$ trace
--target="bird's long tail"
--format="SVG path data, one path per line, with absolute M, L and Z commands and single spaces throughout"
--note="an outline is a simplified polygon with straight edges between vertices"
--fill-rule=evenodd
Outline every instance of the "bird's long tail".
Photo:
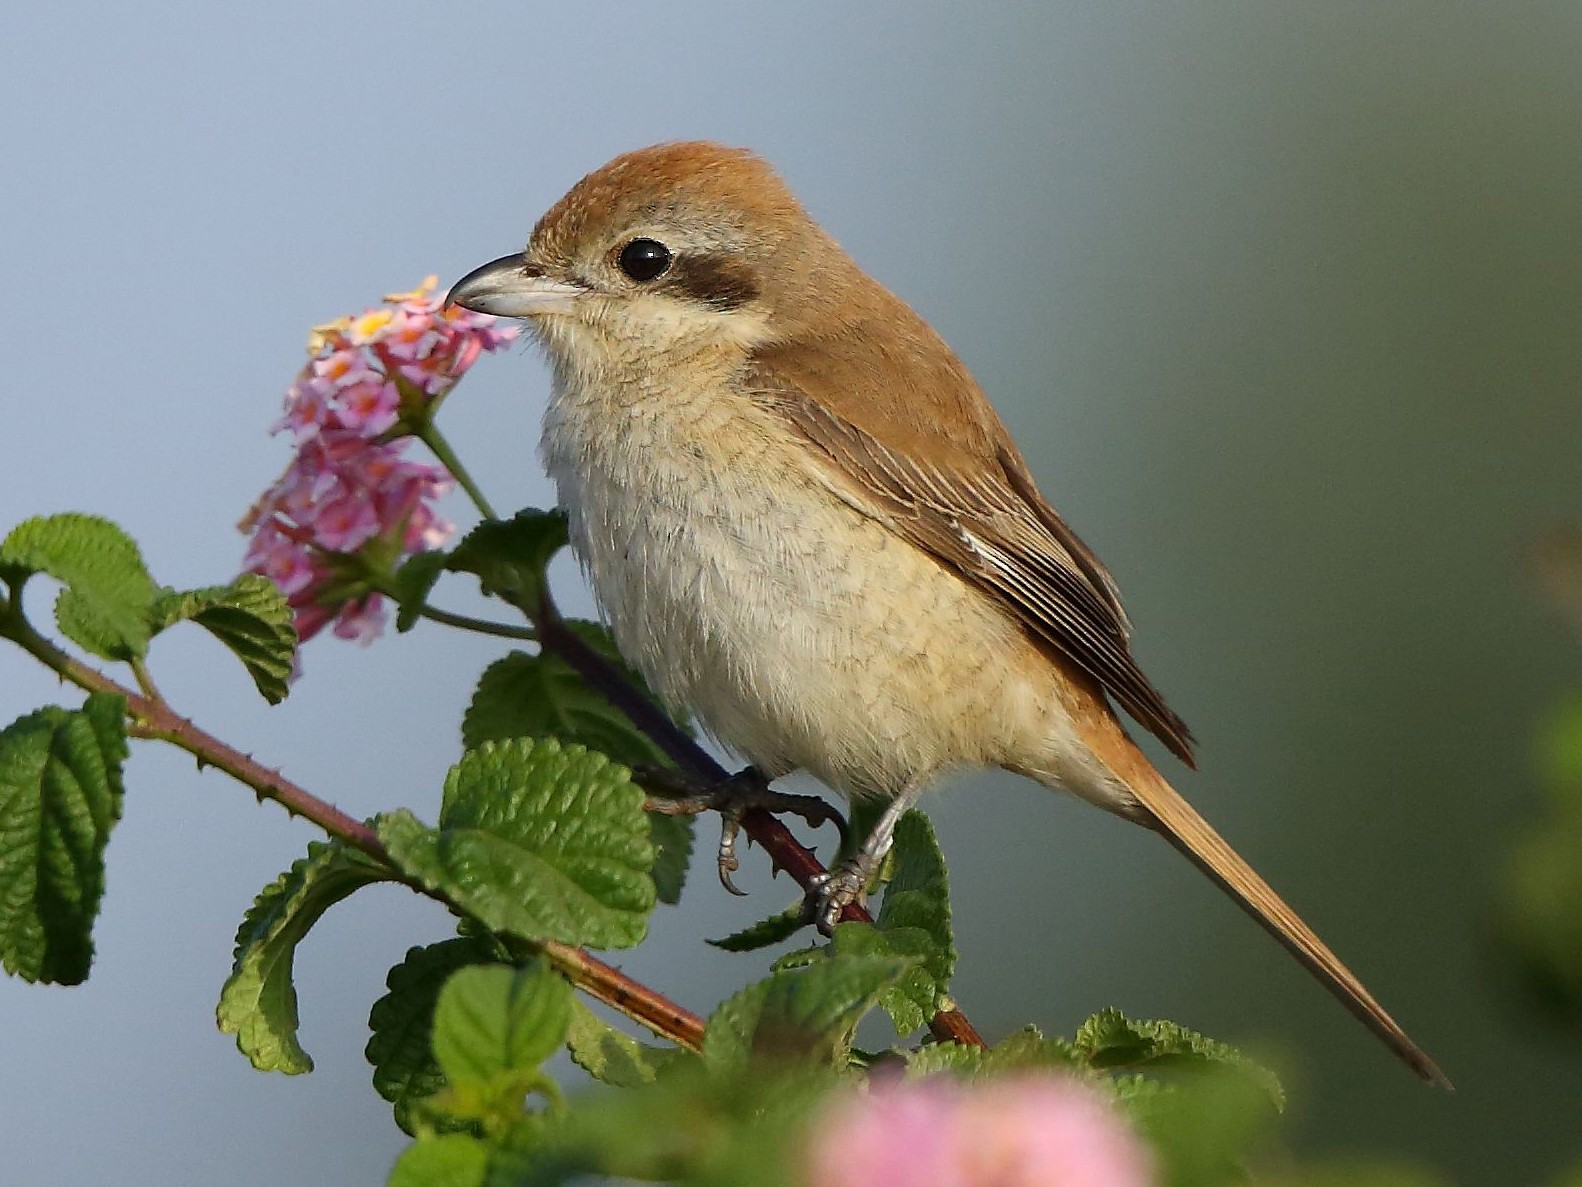
M 1429 1056 L 1408 1035 L 1337 956 L 1196 811 L 1122 734 L 1119 740 L 1125 747 L 1104 746 L 1107 765 L 1127 783 L 1144 810 L 1135 817 L 1160 833 L 1270 933 L 1352 1013 L 1425 1081 L 1447 1088 L 1454 1087 Z

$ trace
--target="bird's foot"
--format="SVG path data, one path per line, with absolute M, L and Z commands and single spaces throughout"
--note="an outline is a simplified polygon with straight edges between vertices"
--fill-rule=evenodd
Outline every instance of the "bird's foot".
M 835 823 L 844 841 L 848 826 L 842 814 L 826 801 L 816 796 L 777 792 L 770 787 L 768 779 L 754 767 L 747 767 L 700 793 L 675 786 L 673 772 L 645 772 L 641 782 L 651 793 L 648 810 L 670 815 L 695 815 L 710 810 L 720 812 L 722 825 L 717 861 L 721 883 L 732 895 L 746 895 L 734 883 L 732 876 L 740 867 L 736 846 L 743 819 L 748 812 L 759 809 L 775 814 L 794 814 L 815 828 L 827 823 Z
M 909 787 L 889 802 L 863 843 L 852 856 L 831 870 L 819 875 L 809 883 L 806 908 L 809 918 L 823 934 L 830 935 L 847 906 L 863 904 L 869 882 L 883 864 L 892 847 L 896 828 L 917 797 L 916 787 Z
M 816 876 L 808 886 L 806 908 L 808 916 L 822 934 L 830 935 L 847 905 L 864 903 L 868 884 L 878 863 L 865 849 L 833 869 Z

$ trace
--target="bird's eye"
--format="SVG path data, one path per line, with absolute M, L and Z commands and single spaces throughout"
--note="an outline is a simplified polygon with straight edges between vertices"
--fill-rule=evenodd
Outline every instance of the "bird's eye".
M 671 251 L 663 244 L 653 239 L 639 238 L 631 241 L 621 250 L 617 262 L 622 272 L 635 281 L 644 282 L 657 278 L 669 268 L 673 258 Z

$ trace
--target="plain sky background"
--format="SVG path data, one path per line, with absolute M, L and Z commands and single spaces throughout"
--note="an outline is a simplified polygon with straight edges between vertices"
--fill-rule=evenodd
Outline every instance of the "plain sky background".
M 1270 1054 L 1290 1073 L 1293 1139 L 1303 1151 L 1415 1153 L 1471 1184 L 1535 1182 L 1577 1151 L 1582 1072 L 1511 1012 L 1485 941 L 1500 858 L 1535 803 L 1529 738 L 1544 709 L 1580 680 L 1582 658 L 1532 594 L 1524 559 L 1535 536 L 1582 513 L 1582 9 L 1567 4 L 902 3 L 11 4 L 0 47 L 0 281 L 6 292 L 0 530 L 29 514 L 74 509 L 109 515 L 137 536 L 159 581 L 188 587 L 227 579 L 243 549 L 232 526 L 287 456 L 266 434 L 310 326 L 437 273 L 447 280 L 521 245 L 534 218 L 582 174 L 618 152 L 662 139 L 708 137 L 759 148 L 866 267 L 917 306 L 956 348 L 1003 411 L 1047 493 L 1106 559 L 1128 596 L 1140 658 L 1202 740 L 1200 772 L 1181 785 L 1350 962 L 1461 1085 L 1454 1096 L 1421 1088 L 1267 938 L 1156 838 L 1008 776 L 964 778 L 929 800 L 954 872 L 961 1004 L 991 1038 L 1029 1020 L 1060 1034 L 1103 1005 L 1177 1020 Z M 89 985 L 69 990 L 0 982 L 0 1141 L 8 1178 L 35 1184 L 377 1183 L 404 1140 L 368 1086 L 365 1019 L 390 963 L 448 931 L 439 909 L 381 888 L 333 910 L 299 953 L 303 1035 L 319 1070 L 296 1079 L 254 1073 L 211 1021 L 237 921 L 254 894 L 301 853 L 314 831 L 174 753 L 137 748 Z M 432 818 L 471 682 L 498 646 L 429 627 L 366 649 L 317 639 L 292 699 L 269 710 L 201 631 L 175 631 L 155 646 L 152 670 L 178 708 L 359 816 L 404 804 Z M 550 501 L 534 451 L 547 374 L 529 350 L 483 361 L 445 411 L 446 431 L 499 506 Z M 744 901 L 721 893 L 705 866 L 625 967 L 701 1011 L 765 965 L 700 945 L 788 902 L 750 853 Z M 0 650 L 0 720 L 69 694 L 17 653 Z M 589 609 L 569 565 L 562 600 Z M 473 606 L 460 582 L 439 600 Z

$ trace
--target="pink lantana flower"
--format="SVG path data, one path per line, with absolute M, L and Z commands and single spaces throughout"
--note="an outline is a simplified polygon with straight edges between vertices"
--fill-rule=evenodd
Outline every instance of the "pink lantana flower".
M 286 392 L 284 414 L 271 431 L 289 434 L 297 450 L 292 462 L 239 525 L 251 536 L 243 567 L 275 580 L 293 607 L 299 637 L 305 640 L 331 624 L 337 636 L 367 643 L 380 634 L 385 620 L 384 599 L 365 579 L 369 569 L 388 574 L 407 554 L 442 546 L 454 530 L 433 505 L 453 485 L 443 466 L 409 460 L 403 455 L 410 440 L 402 435 L 447 393 L 483 352 L 498 350 L 516 337 L 517 329 L 459 307 L 445 309 L 433 276 L 412 292 L 388 295 L 381 306 L 314 328 L 308 343 L 308 361 Z
M 838 1096 L 813 1128 L 804 1182 L 811 1187 L 1152 1187 L 1156 1182 L 1148 1150 L 1106 1101 L 1073 1077 L 1027 1074 L 975 1086 L 941 1078 L 920 1082 L 879 1082 L 862 1096 Z

